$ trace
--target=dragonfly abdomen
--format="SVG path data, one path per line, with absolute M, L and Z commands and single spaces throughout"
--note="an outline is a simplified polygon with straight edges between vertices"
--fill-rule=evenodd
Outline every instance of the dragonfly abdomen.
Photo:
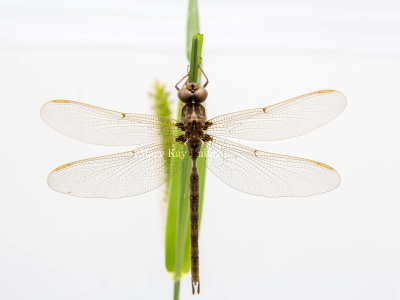
M 192 159 L 192 171 L 190 177 L 190 211 L 191 233 L 191 264 L 192 286 L 192 292 L 195 293 L 195 291 L 200 292 L 199 265 L 198 227 L 199 215 L 199 177 L 196 165 L 196 160 L 200 153 L 202 143 L 202 139 L 204 136 L 203 128 L 205 124 L 206 116 L 204 107 L 198 103 L 187 103 L 182 108 L 182 121 L 184 133 L 182 136 L 181 140 L 185 140 L 189 155 Z
M 194 295 L 196 287 L 198 295 L 200 292 L 199 265 L 199 257 L 198 234 L 199 206 L 199 177 L 197 169 L 196 164 L 197 157 L 193 157 L 192 167 L 192 171 L 190 177 L 190 210 L 191 232 L 191 264 L 192 286 L 192 292 Z

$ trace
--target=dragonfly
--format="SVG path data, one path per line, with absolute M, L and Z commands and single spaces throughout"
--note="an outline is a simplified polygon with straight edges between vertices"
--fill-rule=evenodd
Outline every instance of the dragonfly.
M 131 113 L 123 113 L 69 100 L 53 100 L 44 104 L 41 109 L 41 119 L 57 132 L 84 142 L 99 145 L 128 146 L 145 144 L 147 145 L 120 153 L 75 161 L 59 166 L 50 173 L 47 180 L 49 187 L 55 191 L 74 196 L 100 198 L 117 198 L 135 196 L 155 189 L 177 174 L 182 167 L 181 159 L 174 159 L 175 153 L 179 153 L 184 146 L 192 161 L 192 168 L 190 176 L 191 270 L 192 294 L 200 293 L 198 230 L 199 210 L 199 178 L 197 166 L 202 144 L 207 144 L 206 158 L 202 163 L 226 184 L 242 192 L 253 195 L 268 197 L 298 197 L 315 195 L 331 191 L 339 186 L 341 179 L 339 173 L 329 165 L 313 160 L 261 151 L 236 143 L 228 138 L 249 140 L 268 141 L 286 139 L 302 135 L 326 124 L 337 116 L 345 109 L 347 101 L 343 93 L 336 90 L 320 90 L 296 97 L 273 105 L 230 113 L 207 119 L 203 103 L 208 95 L 206 87 L 209 82 L 203 68 L 199 67 L 206 80 L 203 86 L 193 82 L 189 82 L 187 73 L 175 86 L 178 97 L 182 103 L 181 120 L 152 115 Z

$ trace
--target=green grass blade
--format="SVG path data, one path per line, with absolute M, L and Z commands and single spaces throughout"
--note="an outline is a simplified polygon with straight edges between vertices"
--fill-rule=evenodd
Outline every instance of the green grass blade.
M 181 273 L 183 263 L 181 257 L 183 257 L 184 249 L 184 239 L 181 237 L 186 235 L 186 220 L 185 215 L 189 212 L 189 207 L 185 210 L 184 202 L 186 191 L 185 193 L 184 177 L 190 177 L 190 162 L 188 163 L 186 158 L 178 157 L 172 157 L 171 160 L 180 160 L 183 165 L 180 174 L 171 178 L 169 185 L 166 231 L 165 250 L 166 251 L 165 256 L 166 269 L 170 274 L 175 282 L 180 280 L 182 275 Z M 178 120 L 180 120 L 180 104 L 178 110 Z M 182 144 L 181 153 L 187 149 Z
M 187 57 L 188 61 L 191 61 L 192 45 L 192 39 L 193 35 L 199 32 L 200 32 L 199 20 L 198 5 L 197 0 L 189 0 L 188 5 L 188 16 L 187 20 L 186 37 L 186 45 Z

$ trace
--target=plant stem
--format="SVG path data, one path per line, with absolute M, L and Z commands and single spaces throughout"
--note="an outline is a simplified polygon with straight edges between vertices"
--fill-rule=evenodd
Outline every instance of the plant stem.
M 174 284 L 174 298 L 172 299 L 176 300 L 179 300 L 180 285 L 180 281 L 176 281 Z
M 202 49 L 203 35 L 199 33 L 196 34 L 192 36 L 192 47 L 190 62 L 189 82 L 195 82 L 199 84 L 201 84 L 201 75 L 199 67 L 201 60 L 201 53 Z
M 192 41 L 193 35 L 199 32 L 200 32 L 199 19 L 198 5 L 197 0 L 189 0 L 188 3 L 188 14 L 186 30 L 186 52 L 188 61 L 192 60 L 191 59 L 191 51 Z

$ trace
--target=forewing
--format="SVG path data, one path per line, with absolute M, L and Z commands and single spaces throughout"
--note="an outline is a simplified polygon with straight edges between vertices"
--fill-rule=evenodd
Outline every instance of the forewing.
M 131 151 L 110 155 L 81 160 L 66 164 L 57 168 L 48 175 L 48 184 L 52 189 L 62 193 L 80 197 L 117 198 L 132 196 L 147 192 L 161 185 L 171 176 L 178 172 L 181 166 L 180 160 L 175 159 L 171 159 L 171 153 L 176 153 L 182 148 L 180 142 L 175 142 L 169 146 L 161 143 L 154 143 Z
M 123 113 L 105 109 L 83 103 L 66 100 L 53 100 L 44 104 L 41 109 L 41 118 L 51 127 L 58 132 L 78 140 L 93 144 L 104 145 L 134 145 L 153 142 L 160 140 L 160 136 L 173 139 L 177 134 L 178 130 L 175 125 L 176 121 L 168 118 L 142 114 Z
M 207 142 L 207 167 L 224 182 L 237 190 L 254 195 L 269 197 L 281 197 L 308 196 L 327 192 L 336 188 L 340 183 L 340 176 L 336 170 L 326 164 L 306 159 L 265 152 L 257 150 L 220 138 L 213 137 L 213 141 Z
M 311 131 L 329 122 L 342 112 L 346 105 L 347 101 L 343 93 L 333 90 L 323 90 L 303 95 L 274 105 L 261 108 L 251 109 L 222 115 L 209 120 L 211 126 L 207 129 L 208 133 L 214 136 L 219 136 L 245 139 L 252 140 L 276 140 L 289 138 L 301 135 Z

